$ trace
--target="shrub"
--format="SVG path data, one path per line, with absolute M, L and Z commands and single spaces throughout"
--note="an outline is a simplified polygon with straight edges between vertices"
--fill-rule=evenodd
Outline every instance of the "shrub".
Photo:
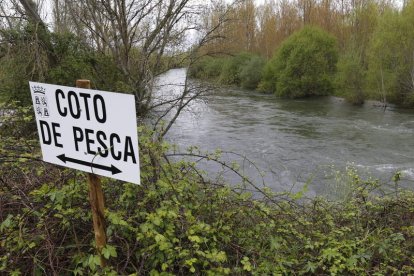
M 222 71 L 224 61 L 222 60 L 224 59 L 216 58 L 210 58 L 205 64 L 205 68 L 204 70 L 206 78 L 214 79 L 219 77 Z
M 263 58 L 249 53 L 240 53 L 233 56 L 223 57 L 205 57 L 190 67 L 190 76 L 196 78 L 213 80 L 225 85 L 235 85 L 250 89 L 255 89 L 262 77 L 262 70 L 265 62 Z
M 262 78 L 262 73 L 265 62 L 266 61 L 262 58 L 258 56 L 252 56 L 244 65 L 241 69 L 240 74 L 241 83 L 241 87 L 248 89 L 256 89 L 259 83 Z
M 3 118 L 3 126 L 15 125 L 10 136 L 4 134 L 0 144 L 0 274 L 20 274 L 131 275 L 186 275 L 190 274 L 217 275 L 269 275 L 286 274 L 343 275 L 388 274 L 405 275 L 414 273 L 414 227 L 414 193 L 397 189 L 394 193 L 381 197 L 379 181 L 359 177 L 357 171 L 351 168 L 347 173 L 350 190 L 342 201 L 333 202 L 323 198 L 303 199 L 303 191 L 296 194 L 284 193 L 276 194 L 267 189 L 263 190 L 245 185 L 231 187 L 205 178 L 195 167 L 195 162 L 180 160 L 163 162 L 168 146 L 154 141 L 149 131 L 140 127 L 141 186 L 103 178 L 103 189 L 107 199 L 105 216 L 108 244 L 102 251 L 108 267 L 102 268 L 94 247 L 94 238 L 84 174 L 39 161 L 38 142 L 21 135 L 19 128 L 33 122 L 28 108 L 22 114 L 18 113 Z M 219 158 L 219 152 L 205 156 L 211 160 Z M 200 156 L 199 152 L 193 148 L 189 153 Z M 159 159 L 158 166 L 154 165 L 153 159 Z
M 252 56 L 251 54 L 247 53 L 241 53 L 234 56 L 226 58 L 223 65 L 219 80 L 220 80 L 220 83 L 224 84 L 235 85 L 240 86 L 241 82 L 241 72 L 246 63 L 248 63 Z
M 349 52 L 341 57 L 338 63 L 338 71 L 336 77 L 336 82 L 337 92 L 339 96 L 343 96 L 347 101 L 353 104 L 359 105 L 364 103 L 365 96 L 363 90 L 365 85 L 366 77 L 366 73 L 362 65 L 361 59 L 356 52 Z
M 337 55 L 336 42 L 332 36 L 316 27 L 306 27 L 295 33 L 282 43 L 280 47 L 265 69 L 263 82 L 260 87 L 265 90 L 272 89 L 278 96 L 292 98 L 323 95 L 327 95 L 333 93 L 333 76 L 336 70 Z
M 367 78 L 371 88 L 372 97 L 380 100 L 384 102 L 390 102 L 410 107 L 414 107 L 414 84 L 413 79 L 414 65 L 413 60 L 414 38 L 414 2 L 411 1 L 406 4 L 401 12 L 390 10 L 385 10 L 383 15 L 379 21 L 370 41 L 368 52 L 368 67 Z
M 191 77 L 202 79 L 213 79 L 213 80 L 219 77 L 222 71 L 223 65 L 223 59 L 218 57 L 212 57 L 208 56 L 201 59 L 197 62 L 191 65 L 189 73 Z
M 85 78 L 89 79 L 101 89 L 110 90 L 115 90 L 116 84 L 125 81 L 123 77 L 112 60 L 104 54 L 96 52 L 73 35 L 69 33 L 47 33 L 50 43 L 51 50 L 46 50 L 41 42 L 37 40 L 35 35 L 33 35 L 30 24 L 21 30 L 9 30 L 4 32 L 10 39 L 9 51 L 0 57 L 0 61 L 2 65 L 0 72 L 0 100 L 4 102 L 18 101 L 22 107 L 31 104 L 31 100 L 28 81 L 37 81 L 64 85 L 73 86 L 76 79 Z M 47 58 L 49 54 L 54 56 L 53 60 Z

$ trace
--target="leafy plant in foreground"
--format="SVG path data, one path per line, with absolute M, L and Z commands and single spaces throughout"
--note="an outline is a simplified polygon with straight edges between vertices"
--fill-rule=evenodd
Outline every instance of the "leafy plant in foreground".
M 348 169 L 349 191 L 343 200 L 332 201 L 319 197 L 309 199 L 301 198 L 301 194 L 273 193 L 269 189 L 252 186 L 242 177 L 240 186 L 230 187 L 217 180 L 207 178 L 196 167 L 196 161 L 172 160 L 166 153 L 170 147 L 166 144 L 154 142 L 148 129 L 140 128 L 142 187 L 109 179 L 103 179 L 103 187 L 106 199 L 107 245 L 103 250 L 103 256 L 107 259 L 108 267 L 101 267 L 96 253 L 84 174 L 37 161 L 37 149 L 21 140 L 9 137 L 0 144 L 0 219 L 0 271 L 5 274 L 24 275 L 28 274 L 123 275 L 180 275 L 197 274 L 216 275 L 235 274 L 258 275 L 281 274 L 328 274 L 332 275 L 391 274 L 414 274 L 414 227 L 414 194 L 408 190 L 381 196 L 377 191 L 381 186 L 377 180 L 363 179 L 354 168 Z M 203 156 L 206 160 L 219 160 L 220 152 Z M 19 158 L 11 157 L 16 152 L 12 145 L 19 146 Z M 187 154 L 202 156 L 195 148 Z M 158 160 L 159 167 L 154 168 L 154 159 Z M 237 166 L 227 165 L 232 168 L 237 172 Z

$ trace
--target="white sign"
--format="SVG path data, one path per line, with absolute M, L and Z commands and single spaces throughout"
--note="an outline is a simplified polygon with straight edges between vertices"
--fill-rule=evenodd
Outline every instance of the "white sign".
M 140 184 L 140 176 L 135 101 L 134 96 L 125 94 L 47 84 L 30 82 L 30 86 L 41 146 L 44 161 L 83 171 L 113 178 L 133 183 Z

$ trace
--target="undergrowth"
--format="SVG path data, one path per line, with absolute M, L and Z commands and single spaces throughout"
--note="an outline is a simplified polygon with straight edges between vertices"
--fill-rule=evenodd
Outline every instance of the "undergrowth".
M 375 192 L 381 185 L 377 180 L 362 179 L 354 169 L 347 171 L 351 193 L 342 200 L 330 201 L 322 197 L 304 199 L 301 194 L 275 193 L 268 189 L 257 189 L 253 192 L 248 180 L 242 177 L 238 186 L 229 186 L 222 182 L 209 179 L 197 169 L 194 162 L 170 160 L 166 154 L 170 150 L 168 145 L 154 140 L 145 127 L 139 128 L 141 172 L 141 186 L 102 177 L 106 206 L 105 218 L 108 243 L 102 252 L 108 266 L 102 268 L 94 246 L 94 237 L 85 174 L 41 162 L 30 108 L 3 117 L 1 134 L 0 159 L 0 273 L 14 275 L 186 275 L 191 274 L 214 275 L 272 275 L 311 274 L 352 275 L 405 275 L 414 273 L 414 194 L 403 190 L 387 195 Z M 208 159 L 215 159 L 220 156 L 212 155 Z

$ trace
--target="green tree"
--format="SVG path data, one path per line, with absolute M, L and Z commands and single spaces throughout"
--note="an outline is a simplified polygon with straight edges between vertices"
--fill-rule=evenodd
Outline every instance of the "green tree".
M 363 67 L 361 55 L 352 51 L 349 51 L 341 57 L 338 63 L 338 71 L 336 77 L 337 95 L 344 97 L 348 101 L 353 104 L 360 105 L 364 103 L 365 96 L 364 91 L 365 82 L 366 78 L 366 72 Z
M 0 48 L 0 61 L 2 65 L 2 69 L 0 69 L 0 100 L 5 102 L 16 101 L 22 106 L 31 105 L 31 99 L 28 84 L 29 80 L 73 86 L 76 79 L 83 78 L 87 78 L 91 80 L 94 86 L 102 89 L 123 91 L 121 83 L 125 83 L 124 79 L 117 68 L 113 60 L 107 55 L 94 51 L 90 46 L 85 44 L 73 34 L 69 33 L 48 33 L 48 37 L 50 41 L 50 48 L 46 49 L 44 43 L 38 39 L 32 25 L 28 24 L 22 28 L 3 31 L 2 35 L 7 41 L 8 51 L 2 55 Z M 48 57 L 50 51 L 53 51 L 53 59 Z
M 264 58 L 250 53 L 242 52 L 233 56 L 221 57 L 204 57 L 190 67 L 190 75 L 196 78 L 207 79 L 228 85 L 236 85 L 248 89 L 255 89 L 262 78 L 262 70 L 265 63 Z
M 382 17 L 373 35 L 369 49 L 368 74 L 372 96 L 385 102 L 391 102 L 408 106 L 414 106 L 414 5 L 412 0 L 401 13 L 393 10 L 388 10 Z
M 224 59 L 220 57 L 214 57 L 208 56 L 200 59 L 197 62 L 193 63 L 189 69 L 189 74 L 191 77 L 203 79 L 217 79 L 220 75 L 223 67 Z
M 338 62 L 338 71 L 336 76 L 337 94 L 343 97 L 351 103 L 358 105 L 363 104 L 367 93 L 365 92 L 366 86 L 367 56 L 368 49 L 372 35 L 376 28 L 379 16 L 379 12 L 381 5 L 375 1 L 369 0 L 370 1 L 354 2 L 353 5 L 352 12 L 350 16 L 351 22 L 351 32 Z
M 327 95 L 333 93 L 333 77 L 336 70 L 337 54 L 337 48 L 335 38 L 318 28 L 314 27 L 306 27 L 295 33 L 282 43 L 280 47 L 265 69 L 261 89 L 275 92 L 278 96 L 292 98 L 297 98 L 310 96 Z
M 265 65 L 265 61 L 262 57 L 258 56 L 252 56 L 246 64 L 241 68 L 240 75 L 241 81 L 241 85 L 243 88 L 250 89 L 256 89 L 262 77 L 262 73 L 264 65 Z
M 224 84 L 236 85 L 240 85 L 242 80 L 241 77 L 241 73 L 242 67 L 244 67 L 249 61 L 252 55 L 248 53 L 243 52 L 238 54 L 237 55 L 226 58 L 223 65 L 220 76 L 219 81 Z

